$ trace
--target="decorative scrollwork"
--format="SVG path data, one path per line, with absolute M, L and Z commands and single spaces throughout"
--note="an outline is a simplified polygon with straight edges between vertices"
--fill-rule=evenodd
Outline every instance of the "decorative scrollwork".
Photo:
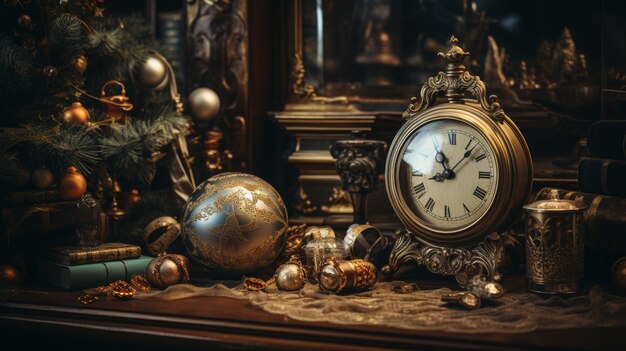
M 312 85 L 306 83 L 305 78 L 306 71 L 303 62 L 302 55 L 299 53 L 295 53 L 293 60 L 293 68 L 291 73 L 292 87 L 292 91 L 296 97 L 300 100 L 305 100 L 313 98 L 317 96 L 315 89 Z
M 475 97 L 483 109 L 490 114 L 498 122 L 502 123 L 506 116 L 499 103 L 497 96 L 492 95 L 487 98 L 485 85 L 481 80 L 479 76 L 472 75 L 463 64 L 464 59 L 470 55 L 457 45 L 458 39 L 452 36 L 449 41 L 446 51 L 438 53 L 438 56 L 442 57 L 446 60 L 447 64 L 444 72 L 439 72 L 436 77 L 431 77 L 425 82 L 420 91 L 420 95 L 421 99 L 418 104 L 417 98 L 413 97 L 407 109 L 403 114 L 403 118 L 409 119 L 417 114 L 417 113 L 434 104 L 438 95 L 444 94 L 449 102 L 462 103 L 466 93 Z
M 465 285 L 471 277 L 477 274 L 483 274 L 496 280 L 501 278 L 499 270 L 504 258 L 504 249 L 507 244 L 516 242 L 512 233 L 508 232 L 502 234 L 494 233 L 489 235 L 471 251 L 464 248 L 451 248 L 432 245 L 419 240 L 416 235 L 403 229 L 396 232 L 397 239 L 389 259 L 389 264 L 382 270 L 386 274 L 393 274 L 401 265 L 412 262 L 425 267 L 433 273 L 447 275 L 454 275 L 461 286 Z
M 366 197 L 368 193 L 376 189 L 380 182 L 378 175 L 382 172 L 384 155 L 386 148 L 386 143 L 382 141 L 361 139 L 357 134 L 353 134 L 353 138 L 348 140 L 342 140 L 335 142 L 332 146 L 330 151 L 332 156 L 337 159 L 335 167 L 337 172 L 342 180 L 342 187 L 350 193 L 351 199 L 354 206 L 354 223 L 365 224 L 365 219 Z

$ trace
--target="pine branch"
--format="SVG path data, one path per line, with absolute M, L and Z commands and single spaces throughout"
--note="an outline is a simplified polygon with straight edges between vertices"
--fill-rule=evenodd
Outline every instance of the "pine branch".
M 156 171 L 156 167 L 152 160 L 147 157 L 142 136 L 134 125 L 130 123 L 126 125 L 119 125 L 119 130 L 100 140 L 101 146 L 101 153 L 106 159 L 113 169 L 115 175 L 121 178 L 131 181 L 138 181 L 149 184 L 152 180 Z
M 87 128 L 83 126 L 74 124 L 60 126 L 48 127 L 32 125 L 26 125 L 22 128 L 11 129 L 5 130 L 7 136 L 6 141 L 7 145 L 13 145 L 24 144 L 32 147 L 30 158 L 39 158 L 46 161 L 50 165 L 52 169 L 58 172 L 63 172 L 68 166 L 74 166 L 84 174 L 90 174 L 93 168 L 99 160 L 97 147 L 95 144 L 96 139 L 94 134 Z
M 83 23 L 75 16 L 68 13 L 64 13 L 50 22 L 48 37 L 48 45 L 50 52 L 50 58 L 60 64 L 66 64 L 70 62 L 87 47 L 87 41 L 83 34 Z

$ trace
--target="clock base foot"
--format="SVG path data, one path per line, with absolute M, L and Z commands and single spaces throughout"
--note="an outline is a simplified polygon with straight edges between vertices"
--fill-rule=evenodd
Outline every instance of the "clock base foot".
M 504 258 L 505 245 L 517 243 L 511 232 L 493 233 L 485 237 L 483 241 L 470 248 L 456 248 L 433 245 L 419 240 L 416 235 L 404 229 L 396 231 L 397 240 L 390 254 L 389 264 L 382 268 L 383 275 L 391 276 L 398 270 L 401 265 L 411 262 L 425 267 L 433 273 L 445 275 L 454 275 L 457 281 L 461 286 L 465 286 L 472 277 L 478 274 L 484 274 L 489 278 L 497 281 L 501 280 L 500 268 Z

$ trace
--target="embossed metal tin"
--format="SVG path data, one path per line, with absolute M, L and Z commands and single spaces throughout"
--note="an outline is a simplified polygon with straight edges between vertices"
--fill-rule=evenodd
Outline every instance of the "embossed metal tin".
M 378 276 L 376 267 L 371 263 L 361 259 L 351 260 L 335 260 L 333 259 L 323 264 L 320 268 L 318 280 L 320 289 L 324 292 L 338 294 L 344 292 L 365 290 L 371 288 L 377 281 Z
M 583 213 L 586 207 L 571 200 L 560 200 L 557 190 L 552 190 L 550 200 L 541 200 L 525 206 L 526 214 L 526 270 L 529 283 L 529 289 L 534 292 L 549 294 L 560 294 L 575 293 L 580 289 L 584 275 L 584 227 L 581 222 Z

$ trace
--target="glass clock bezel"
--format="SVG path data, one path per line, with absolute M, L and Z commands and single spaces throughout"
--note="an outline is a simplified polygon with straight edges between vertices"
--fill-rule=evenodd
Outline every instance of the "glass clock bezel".
M 477 221 L 487 213 L 494 201 L 497 187 L 499 170 L 498 165 L 495 159 L 495 151 L 485 135 L 480 130 L 473 128 L 470 124 L 453 119 L 441 118 L 427 122 L 410 134 L 405 143 L 399 148 L 403 156 L 398 168 L 400 180 L 401 194 L 405 197 L 405 201 L 409 206 L 423 222 L 435 221 L 444 222 L 455 227 L 451 228 L 441 229 L 441 231 L 452 232 L 460 230 L 468 226 L 462 224 L 454 226 L 454 222 L 468 220 L 473 222 Z M 466 135 L 471 137 L 480 148 L 485 149 L 489 155 L 486 159 L 490 166 L 490 173 L 493 175 L 488 178 L 489 185 L 486 188 L 489 193 L 485 201 L 480 201 L 479 205 L 461 216 L 453 216 L 452 219 L 446 219 L 444 214 L 438 216 L 437 211 L 428 211 L 420 200 L 415 198 L 415 193 L 413 190 L 412 177 L 409 173 L 413 170 L 406 160 L 407 157 L 417 157 L 412 154 L 407 155 L 406 151 L 418 136 L 418 134 L 425 133 L 425 129 L 431 126 L 434 128 L 433 133 L 425 138 L 435 138 L 435 136 L 453 129 L 458 125 L 457 135 Z M 443 180 L 443 183 L 460 181 L 465 175 L 456 171 L 455 180 Z M 428 174 L 419 178 L 427 186 L 430 184 L 435 184 L 433 180 L 428 181 L 425 177 L 434 175 Z M 472 130 L 471 134 L 461 129 L 460 125 Z M 434 126 L 439 123 L 450 124 L 448 127 Z M 460 203 L 448 203 L 452 206 L 459 206 Z M 427 194 L 429 188 L 425 188 L 424 194 Z M 480 139 L 474 139 L 476 135 L 480 135 Z M 444 151 L 447 157 L 449 157 L 448 151 Z M 436 164 L 435 168 L 439 169 L 441 166 Z M 476 212 L 481 212 L 479 216 L 476 217 Z M 448 168 L 454 165 L 448 164 Z M 437 163 L 433 158 L 432 162 Z M 464 206 L 466 202 L 461 202 Z M 440 144 L 443 146 L 445 141 Z

